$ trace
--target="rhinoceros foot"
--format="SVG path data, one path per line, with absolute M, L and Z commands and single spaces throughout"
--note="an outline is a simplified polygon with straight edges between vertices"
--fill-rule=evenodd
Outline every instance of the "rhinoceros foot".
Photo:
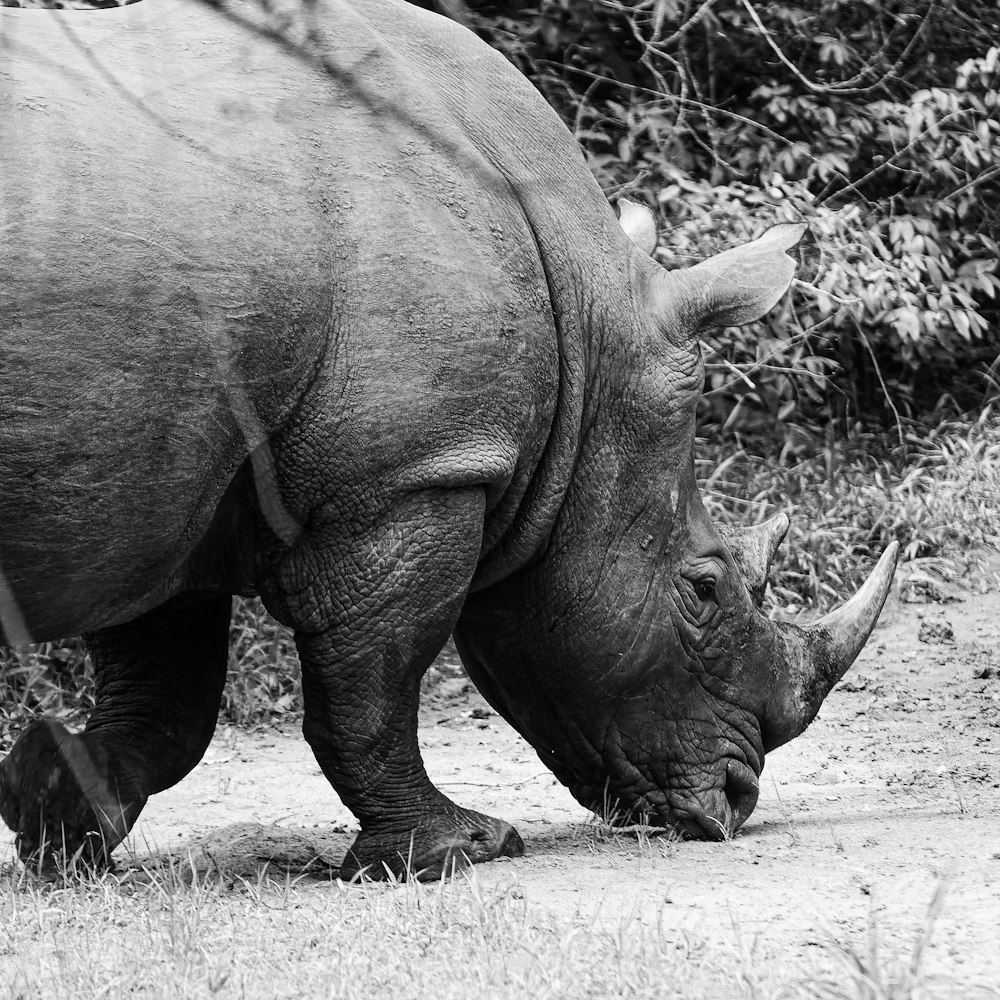
M 420 816 L 413 824 L 365 828 L 348 851 L 340 870 L 340 877 L 345 880 L 371 879 L 375 880 L 416 878 L 421 881 L 437 880 L 472 864 L 493 860 L 500 856 L 517 857 L 524 854 L 524 844 L 516 830 L 505 821 L 453 806 L 447 812 Z
M 20 857 L 28 867 L 43 874 L 69 869 L 99 872 L 113 867 L 109 852 L 126 836 L 145 802 L 145 796 L 125 789 L 123 781 L 112 774 L 106 749 L 97 741 L 69 733 L 59 722 L 45 720 L 33 723 L 21 735 L 8 755 L 0 764 L 0 816 L 16 834 L 16 846 Z

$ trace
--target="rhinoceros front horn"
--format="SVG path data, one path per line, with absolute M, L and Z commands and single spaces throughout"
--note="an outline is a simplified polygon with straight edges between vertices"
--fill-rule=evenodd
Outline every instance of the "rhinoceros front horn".
M 805 627 L 786 623 L 775 624 L 779 663 L 784 663 L 787 671 L 777 678 L 762 721 L 762 735 L 765 752 L 790 740 L 801 733 L 815 717 L 825 697 L 846 672 L 863 647 L 875 625 L 887 597 L 896 566 L 898 542 L 893 541 L 886 550 L 866 582 L 849 602 Z

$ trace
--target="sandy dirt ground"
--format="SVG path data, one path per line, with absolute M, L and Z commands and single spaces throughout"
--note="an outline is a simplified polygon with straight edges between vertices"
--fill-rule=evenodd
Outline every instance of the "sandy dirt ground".
M 890 600 L 880 625 L 858 663 L 829 698 L 819 718 L 803 736 L 768 757 L 758 807 L 741 832 L 729 843 L 678 842 L 641 831 L 614 833 L 595 823 L 548 774 L 535 755 L 460 677 L 443 681 L 423 707 L 421 740 L 430 775 L 456 801 L 513 821 L 525 840 L 527 856 L 477 867 L 477 877 L 485 886 L 509 886 L 529 903 L 580 925 L 612 927 L 638 920 L 751 955 L 754 961 L 803 968 L 834 940 L 864 953 L 876 928 L 881 956 L 907 956 L 929 924 L 932 899 L 941 896 L 923 966 L 936 980 L 1000 985 L 1000 593 L 951 592 L 911 574 Z M 264 859 L 292 866 L 313 853 L 338 861 L 357 826 L 326 783 L 295 726 L 283 731 L 220 731 L 200 766 L 178 786 L 152 799 L 134 832 L 136 858 L 151 852 L 203 852 L 251 866 Z

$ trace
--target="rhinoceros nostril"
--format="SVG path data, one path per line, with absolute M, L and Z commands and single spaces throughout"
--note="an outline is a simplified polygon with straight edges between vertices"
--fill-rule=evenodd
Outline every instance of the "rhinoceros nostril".
M 729 834 L 735 833 L 752 812 L 756 805 L 759 794 L 759 783 L 756 775 L 745 763 L 731 758 L 727 763 L 725 793 L 731 812 L 730 827 Z

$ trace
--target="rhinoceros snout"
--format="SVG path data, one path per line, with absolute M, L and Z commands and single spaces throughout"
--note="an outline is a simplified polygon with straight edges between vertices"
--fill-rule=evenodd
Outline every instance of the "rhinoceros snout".
M 756 805 L 759 793 L 759 781 L 753 770 L 743 762 L 735 759 L 729 759 L 725 764 L 724 782 L 721 788 L 716 788 L 699 799 L 698 803 L 686 804 L 683 810 L 683 817 L 672 824 L 685 838 L 717 841 L 726 840 L 733 836 L 751 814 Z
M 759 792 L 759 784 L 758 777 L 751 768 L 744 763 L 735 759 L 730 759 L 727 764 L 725 794 L 730 811 L 729 836 L 733 835 L 743 824 L 753 811 L 757 803 Z

